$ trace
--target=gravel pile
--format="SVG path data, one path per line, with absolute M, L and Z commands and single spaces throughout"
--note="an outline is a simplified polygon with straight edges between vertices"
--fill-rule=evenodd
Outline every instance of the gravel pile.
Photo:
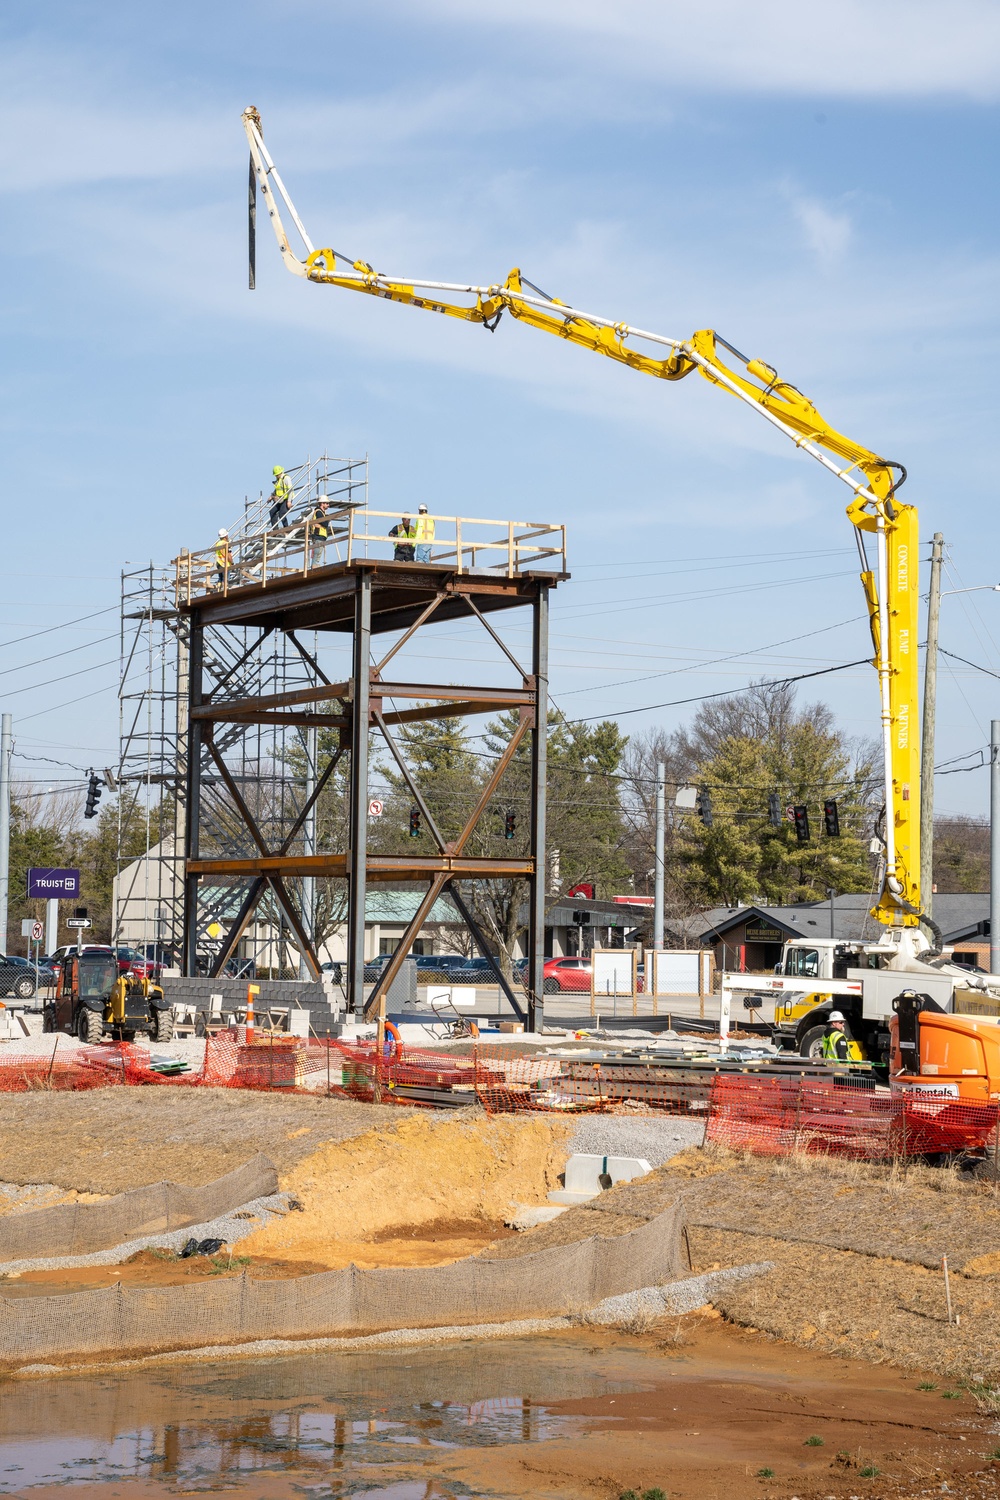
M 724 1288 L 763 1275 L 777 1268 L 773 1261 L 764 1261 L 703 1273 L 657 1287 L 648 1287 L 606 1299 L 588 1311 L 582 1318 L 584 1322 L 609 1326 L 626 1327 L 669 1314 L 678 1315 L 692 1312 L 709 1303 Z
M 680 1116 L 661 1119 L 599 1116 L 583 1119 L 569 1142 L 570 1152 L 646 1159 L 653 1168 L 661 1166 L 678 1153 L 691 1146 L 700 1145 L 704 1134 L 704 1121 Z

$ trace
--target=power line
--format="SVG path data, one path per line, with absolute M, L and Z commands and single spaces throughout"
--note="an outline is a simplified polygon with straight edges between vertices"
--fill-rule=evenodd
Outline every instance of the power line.
M 941 654 L 969 666 L 982 673 L 1000 680 L 1000 674 L 970 660 L 944 649 L 939 646 L 938 649 Z
M 6 647 L 21 643 L 72 626 L 117 610 L 119 606 L 113 605 L 90 614 L 61 624 L 28 634 L 10 641 L 0 642 L 0 647 Z
M 0 676 L 34 667 L 60 658 L 66 655 L 89 649 L 108 642 L 118 637 L 118 631 L 110 635 L 93 641 L 82 643 L 77 646 L 49 656 L 8 668 L 0 670 Z
M 614 717 L 618 718 L 631 714 L 651 711 L 724 697 L 736 696 L 732 688 L 714 693 L 694 696 L 689 698 L 617 711 Z M 769 680 L 760 686 L 773 687 L 787 685 L 792 683 L 838 672 L 862 665 L 870 665 L 870 658 L 864 658 L 852 662 L 780 679 Z M 564 721 L 568 724 L 587 723 L 604 720 L 607 715 L 593 715 Z
M 783 645 L 797 642 L 863 620 L 864 616 L 853 616 L 848 619 L 819 629 L 762 646 L 703 661 L 698 661 L 680 668 L 671 669 L 637 678 L 564 691 L 559 694 L 561 698 L 583 692 L 591 692 L 604 690 L 619 686 L 631 686 L 638 682 L 674 675 L 679 675 L 710 666 L 771 650 Z

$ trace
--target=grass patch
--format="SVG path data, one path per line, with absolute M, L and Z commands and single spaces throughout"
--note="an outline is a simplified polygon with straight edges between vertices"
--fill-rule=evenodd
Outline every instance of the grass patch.
M 774 1470 L 768 1467 L 763 1467 L 758 1469 L 756 1477 L 766 1479 L 774 1478 Z
M 824 1440 L 820 1437 L 816 1435 L 811 1435 L 804 1441 L 804 1446 L 816 1447 L 824 1445 Z
M 917 1386 L 917 1390 L 926 1392 L 933 1391 L 937 1389 L 936 1383 L 925 1381 L 919 1383 Z
M 878 1477 L 881 1471 L 876 1464 L 867 1464 L 859 1470 L 860 1477 L 867 1478 L 873 1478 Z
M 211 1259 L 209 1268 L 210 1274 L 217 1275 L 224 1274 L 233 1269 L 241 1269 L 251 1264 L 251 1256 L 216 1256 Z
M 942 1392 L 942 1399 L 947 1399 L 951 1400 L 960 1399 L 962 1394 L 960 1391 L 952 1390 L 947 1390 Z

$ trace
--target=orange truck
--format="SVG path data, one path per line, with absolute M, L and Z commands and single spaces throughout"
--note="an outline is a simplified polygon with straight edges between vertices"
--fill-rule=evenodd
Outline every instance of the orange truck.
M 910 1146 L 927 1155 L 960 1153 L 982 1158 L 984 1173 L 995 1175 L 998 1161 L 997 1132 L 1000 1109 L 1000 1023 L 993 1017 L 945 1013 L 930 996 L 908 989 L 894 999 L 891 1023 L 890 1090 L 903 1100 L 905 1123 L 910 1132 Z

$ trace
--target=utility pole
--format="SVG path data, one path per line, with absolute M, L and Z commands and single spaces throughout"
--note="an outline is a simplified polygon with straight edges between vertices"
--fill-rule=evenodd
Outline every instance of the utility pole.
M 4 713 L 0 722 L 0 952 L 7 954 L 7 936 L 9 889 L 10 807 L 10 771 L 12 748 L 12 715 Z
M 1000 973 L 1000 720 L 992 720 L 991 725 L 990 776 L 990 973 Z
M 921 749 L 920 866 L 920 898 L 922 910 L 933 915 L 934 775 L 936 698 L 941 578 L 944 543 L 943 534 L 935 532 L 932 544 L 930 583 L 928 606 Z
M 655 805 L 654 906 L 653 929 L 653 949 L 663 950 L 664 945 L 664 861 L 665 839 L 665 763 L 658 761 L 656 771 Z M 652 976 L 647 976 L 647 986 L 650 982 Z

